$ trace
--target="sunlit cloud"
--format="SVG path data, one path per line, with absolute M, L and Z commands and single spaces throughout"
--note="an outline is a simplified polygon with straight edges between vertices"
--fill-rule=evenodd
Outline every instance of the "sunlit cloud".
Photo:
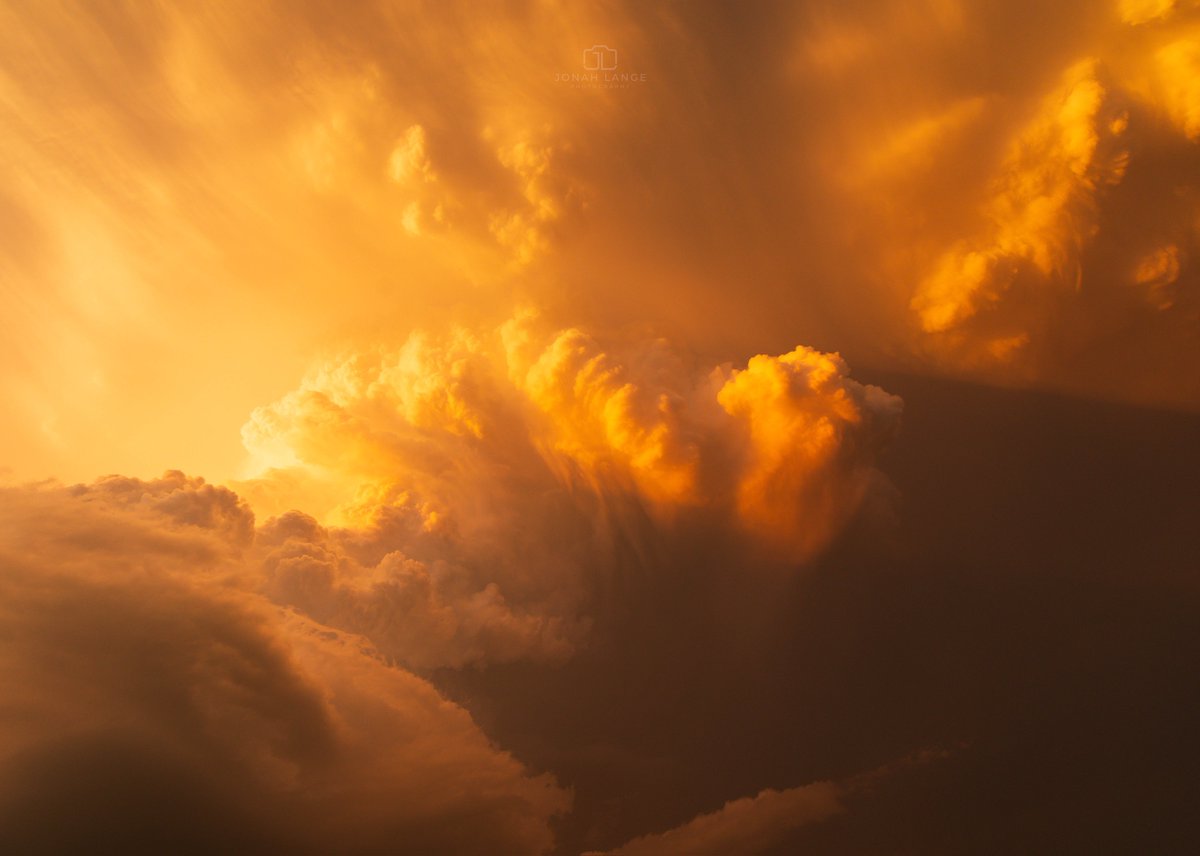
M 1129 156 L 1120 144 L 1129 120 L 1122 108 L 1112 106 L 1091 62 L 1070 68 L 1060 89 L 1051 94 L 1038 116 L 1019 134 L 996 179 L 994 194 L 985 204 L 986 237 L 955 248 L 938 260 L 935 272 L 921 284 L 913 302 L 925 330 L 935 334 L 961 325 L 986 306 L 1000 302 L 1006 292 L 1023 273 L 1070 288 L 1076 288 L 1083 275 L 1079 269 L 1082 246 L 1095 235 L 1099 192 L 1122 179 Z
M 328 511 L 331 520 L 353 522 L 364 512 L 359 500 L 364 490 L 426 504 L 439 519 L 464 508 L 507 514 L 529 502 L 510 490 L 541 492 L 552 486 L 587 490 L 603 501 L 611 495 L 631 495 L 664 521 L 692 509 L 714 509 L 735 530 L 744 530 L 800 560 L 811 557 L 829 543 L 859 508 L 872 487 L 884 482 L 873 463 L 897 428 L 901 401 L 880 389 L 854 381 L 841 358 L 802 347 L 780 357 L 755 356 L 743 370 L 725 366 L 693 375 L 662 340 L 632 342 L 612 352 L 577 327 L 553 332 L 527 311 L 510 320 L 494 335 L 458 329 L 440 338 L 417 332 L 396 352 L 357 354 L 316 368 L 295 392 L 253 414 L 242 434 L 263 474 L 244 483 L 249 496 L 265 503 L 274 469 L 300 469 L 317 479 L 341 481 L 343 504 Z
M 167 791 L 159 808 L 204 850 L 377 851 L 540 853 L 562 848 L 584 757 L 667 768 L 652 703 L 622 741 L 591 734 L 566 751 L 555 734 L 520 734 L 502 709 L 518 690 L 570 673 L 580 686 L 609 669 L 617 684 L 656 658 L 620 645 L 681 643 L 697 667 L 769 672 L 767 630 L 836 584 L 861 585 L 853 561 L 876 549 L 912 575 L 952 566 L 945 510 L 914 521 L 888 474 L 910 408 L 929 443 L 961 418 L 920 395 L 947 376 L 976 385 L 1177 411 L 1200 409 L 1200 7 L 1192 0 L 1061 1 L 895 0 L 579 4 L 522 0 L 487 8 L 465 3 L 119 5 L 0 2 L 0 424 L 0 665 L 11 694 L 0 730 L 0 848 L 24 853 L 49 832 L 27 806 L 86 808 L 118 782 L 59 849 L 79 849 L 91 826 Z M 578 817 L 590 845 L 621 853 L 770 851 L 798 829 L 850 817 L 866 770 L 925 738 L 885 722 L 907 746 L 870 759 L 874 743 L 791 780 L 737 771 L 737 790 L 697 804 L 647 799 L 643 815 Z M 699 730 L 709 712 L 692 684 L 675 690 Z M 170 828 L 146 844 L 129 825 L 126 848 L 174 852 Z M 915 390 L 916 409 L 885 388 Z

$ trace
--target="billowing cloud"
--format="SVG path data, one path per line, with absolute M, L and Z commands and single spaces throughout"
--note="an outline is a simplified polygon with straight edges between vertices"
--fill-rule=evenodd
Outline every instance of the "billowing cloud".
M 331 12 L 320 4 L 269 4 L 256 14 L 214 8 L 210 14 L 13 5 L 0 32 L 4 249 L 0 263 L 12 294 L 0 384 L 16 415 L 3 429 L 21 474 L 90 478 L 98 471 L 157 472 L 176 465 L 220 479 L 234 474 L 239 449 L 231 436 L 247 410 L 284 390 L 316 350 L 363 346 L 396 330 L 493 321 L 522 299 L 544 307 L 557 325 L 609 332 L 636 317 L 684 350 L 739 364 L 758 352 L 782 353 L 799 342 L 846 355 L 854 365 L 958 373 L 998 383 L 1048 385 L 1105 397 L 1194 406 L 1200 395 L 1192 379 L 1158 380 L 1196 341 L 1197 152 L 1196 4 L 1163 2 L 1035 3 L 869 0 L 849 6 L 821 1 L 729 11 L 707 2 L 653 11 L 635 3 L 588 7 L 520 3 L 482 15 L 450 2 L 433 12 L 386 5 Z M 1126 285 L 1139 259 L 1168 244 L 1180 248 L 1171 300 Z M 587 48 L 604 43 L 633 83 L 575 87 Z M 114 413 L 98 438 L 90 412 Z M 163 434 L 187 437 L 182 462 Z
M 546 776 L 534 776 L 484 738 L 467 712 L 444 699 L 424 680 L 391 665 L 362 637 L 344 634 L 276 605 L 252 590 L 249 510 L 229 491 L 170 473 L 162 480 L 107 479 L 87 487 L 6 488 L 2 496 L 4 528 L 0 537 L 0 633 L 7 640 L 0 655 L 7 692 L 0 741 L 0 842 L 13 852 L 118 848 L 133 851 L 288 850 L 294 852 L 380 852 L 400 841 L 423 852 L 542 852 L 552 843 L 547 820 L 567 807 L 567 796 Z
M 549 553 L 536 534 L 516 551 L 496 541 L 497 521 L 504 520 L 503 533 L 546 531 L 537 497 L 566 489 L 580 508 L 616 497 L 633 497 L 663 524 L 697 509 L 715 513 L 727 526 L 799 561 L 811 557 L 834 538 L 880 477 L 873 462 L 899 424 L 900 400 L 875 387 L 857 383 L 840 357 L 801 347 L 780 357 L 756 356 L 742 369 L 719 367 L 708 373 L 692 373 L 662 340 L 637 341 L 609 350 L 579 328 L 547 332 L 534 316 L 522 312 L 493 335 L 458 330 L 440 339 L 417 332 L 395 353 L 359 354 L 316 368 L 297 391 L 255 412 L 242 433 L 253 457 L 339 484 L 345 501 L 329 512 L 331 521 L 360 522 L 390 505 L 408 505 L 424 516 L 423 528 L 458 532 L 474 551 L 488 543 L 491 569 L 480 579 L 504 579 L 505 555 L 528 567 L 520 576 L 529 581 L 541 566 L 542 585 L 560 592 L 576 587 L 569 557 Z M 250 497 L 269 495 L 272 471 L 244 485 Z M 526 508 L 536 513 L 533 523 L 516 518 Z
M 865 220 L 848 233 L 864 259 L 861 269 L 880 298 L 888 289 L 908 305 L 888 304 L 891 358 L 906 350 L 905 362 L 1006 384 L 1048 385 L 1105 397 L 1195 405 L 1195 377 L 1160 382 L 1143 368 L 1171 354 L 1193 349 L 1198 339 L 1195 272 L 1189 268 L 1197 236 L 1194 130 L 1189 126 L 1190 88 L 1194 79 L 1195 9 L 1190 3 L 1122 3 L 1058 13 L 1041 20 L 1046 36 L 1013 49 L 1012 36 L 1023 29 L 1016 6 L 996 15 L 966 2 L 940 37 L 931 24 L 884 45 L 863 39 L 843 72 L 864 83 L 871 72 L 900 75 L 914 96 L 873 103 L 870 110 L 839 112 L 833 124 L 846 123 L 833 145 L 818 141 L 820 155 L 834 163 L 844 203 Z M 1004 69 L 991 77 L 962 55 L 964 43 L 1006 54 Z M 925 60 L 896 67 L 898 44 L 919 39 L 931 49 Z M 836 15 L 816 28 L 834 42 L 850 23 Z M 1086 36 L 1070 39 L 1066 20 L 1086 21 Z M 905 316 L 910 330 L 902 332 L 894 325 Z
M 292 509 L 257 524 L 249 503 L 230 490 L 174 471 L 152 481 L 113 475 L 87 485 L 7 488 L 2 497 L 0 633 L 19 641 L 0 655 L 0 668 L 18 691 L 6 703 L 12 725 L 0 732 L 0 807 L 13 848 L 60 838 L 66 848 L 93 839 L 128 847 L 276 847 L 368 853 L 402 839 L 425 852 L 540 852 L 551 846 L 550 818 L 569 807 L 565 792 L 491 745 L 464 712 L 414 672 L 518 661 L 562 661 L 585 640 L 618 538 L 637 537 L 621 509 L 639 506 L 659 549 L 671 554 L 700 520 L 725 530 L 714 542 L 752 558 L 810 559 L 855 515 L 878 476 L 872 461 L 897 425 L 900 399 L 851 380 L 841 358 L 802 347 L 780 357 L 757 356 L 743 368 L 693 372 L 661 340 L 633 341 L 606 349 L 580 329 L 552 330 L 524 312 L 494 333 L 413 334 L 398 350 L 356 354 L 318 367 L 295 392 L 253 414 L 243 435 L 265 470 L 238 486 L 261 505 L 321 495 L 324 521 Z M 51 830 L 47 818 L 75 799 L 95 806 L 71 824 Z M 130 806 L 148 801 L 151 823 L 133 825 Z M 184 823 L 177 804 L 196 814 Z
M 777 359 L 760 355 L 752 358 L 745 370 L 734 370 L 716 395 L 724 410 L 740 421 L 750 440 L 736 491 L 738 514 L 748 526 L 809 556 L 821 547 L 842 526 L 882 477 L 872 463 L 896 428 L 902 401 L 877 387 L 850 381 L 845 363 L 839 357 L 801 346 Z
M 1080 281 L 1080 244 L 1092 238 L 1097 228 L 1097 193 L 1121 180 L 1129 158 L 1119 141 L 1129 121 L 1125 112 L 1108 106 L 1107 94 L 1091 62 L 1069 69 L 1062 87 L 1048 98 L 1040 115 L 1020 134 L 1005 162 L 992 199 L 984 206 L 989 230 L 984 240 L 964 244 L 938 261 L 936 272 L 922 284 L 913 302 L 925 330 L 936 334 L 967 322 L 982 306 L 999 302 L 1022 273 L 1074 286 Z M 988 343 L 999 358 L 1012 339 Z
M 634 796 L 645 816 L 610 817 L 604 788 L 567 839 L 604 847 L 726 797 L 699 776 L 692 792 L 637 799 L 728 733 L 724 704 L 758 737 L 758 758 L 733 771 L 733 739 L 714 778 L 736 774 L 736 795 L 763 782 L 835 780 L 788 791 L 766 790 L 632 849 L 742 838 L 757 848 L 796 818 L 833 815 L 853 786 L 835 777 L 868 761 L 872 742 L 844 730 L 795 728 L 796 746 L 836 734 L 863 757 L 807 758 L 793 778 L 764 762 L 793 724 L 877 706 L 886 683 L 917 679 L 899 717 L 878 730 L 889 757 L 924 739 L 958 675 L 1007 675 L 960 625 L 996 627 L 1029 603 L 996 614 L 978 581 L 1008 562 L 1088 555 L 1056 514 L 1023 553 L 978 536 L 963 513 L 997 508 L 995 531 L 1029 529 L 1007 457 L 947 494 L 936 468 L 971 462 L 967 447 L 995 435 L 952 431 L 983 400 L 1000 401 L 988 429 L 1005 431 L 1012 398 L 942 396 L 932 374 L 1158 407 L 1200 409 L 1200 6 L 1194 0 L 515 1 L 331 4 L 318 0 L 187 6 L 0 1 L 0 475 L 88 484 L 10 489 L 0 495 L 0 849 L 27 853 L 36 840 L 76 851 L 113 818 L 152 817 L 118 831 L 127 850 L 393 850 L 398 839 L 420 852 L 542 852 L 569 801 L 531 758 L 553 758 L 563 782 L 591 786 L 634 770 L 644 789 Z M 907 487 L 941 497 L 903 542 L 915 554 L 878 560 L 899 580 L 854 574 L 879 546 L 858 525 L 892 492 L 879 466 L 901 419 L 901 401 L 863 378 L 912 390 L 924 443 L 948 435 L 967 445 L 922 458 Z M 1113 532 L 1138 521 L 1119 501 L 1186 472 L 1136 479 L 1095 507 Z M 1175 501 L 1129 531 L 1155 553 L 1188 507 Z M 811 669 L 769 648 L 779 625 L 801 630 Z M 504 701 L 523 701 L 546 717 L 504 733 Z M 1074 630 L 1031 634 L 1028 644 L 1075 651 Z M 862 627 L 884 626 L 872 685 Z M 941 626 L 920 609 L 858 609 L 893 599 L 945 610 Z M 1043 456 L 1072 466 L 1090 444 L 1064 443 Z M 480 729 L 512 736 L 521 761 L 492 745 Z M 836 609 L 796 609 L 844 586 Z M 648 689 L 611 724 L 617 695 Z M 750 697 L 728 677 L 746 672 L 763 691 Z M 545 702 L 550 675 L 570 709 Z
M 5 488 L 0 509 L 0 634 L 18 641 L 0 654 L 0 668 L 17 691 L 6 702 L 12 726 L 0 730 L 0 812 L 14 850 L 36 842 L 101 840 L 125 847 L 310 848 L 315 852 L 373 852 L 401 839 L 422 852 L 542 852 L 551 845 L 550 819 L 570 805 L 565 791 L 490 744 L 465 711 L 444 699 L 418 672 L 525 661 L 561 663 L 586 639 L 621 540 L 651 539 L 652 553 L 675 554 L 700 524 L 713 529 L 714 561 L 740 555 L 739 573 L 762 561 L 808 561 L 838 535 L 880 480 L 873 461 L 897 426 L 900 399 L 852 380 L 841 358 L 802 347 L 779 357 L 756 356 L 744 367 L 694 371 L 661 340 L 624 339 L 607 347 L 578 328 L 555 330 L 526 311 L 493 332 L 415 333 L 398 349 L 361 352 L 317 366 L 296 391 L 254 412 L 242 433 L 262 472 L 237 484 L 247 497 L 173 470 L 154 480 L 111 475 L 88 485 Z M 94 807 L 54 830 L 48 819 L 76 799 Z M 321 517 L 273 506 L 317 497 Z M 131 806 L 145 803 L 152 821 L 134 825 Z M 268 511 L 258 524 L 251 503 Z
M 270 520 L 258 534 L 262 551 L 263 589 L 275 602 L 294 608 L 323 623 L 367 636 L 388 657 L 419 669 L 531 658 L 557 660 L 569 654 L 580 629 L 565 625 L 563 618 L 512 610 L 497 582 L 481 583 L 479 587 L 463 584 L 463 571 L 442 558 L 426 564 L 391 548 L 374 564 L 364 564 L 351 555 L 365 550 L 360 533 L 335 530 L 332 534 L 301 512 L 292 512 Z M 504 581 L 504 569 L 495 570 L 497 580 Z

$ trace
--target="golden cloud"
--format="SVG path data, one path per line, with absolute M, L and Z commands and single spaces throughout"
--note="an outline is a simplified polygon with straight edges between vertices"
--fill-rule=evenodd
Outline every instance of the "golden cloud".
M 581 487 L 602 501 L 608 494 L 632 495 L 662 521 L 699 507 L 719 511 L 731 527 L 799 560 L 810 558 L 834 538 L 880 478 L 873 461 L 897 427 L 901 402 L 877 388 L 856 383 L 841 358 L 802 347 L 780 357 L 755 356 L 744 369 L 721 368 L 693 377 L 661 339 L 635 342 L 611 352 L 578 328 L 546 332 L 532 314 L 522 312 L 491 335 L 458 330 L 440 338 L 417 332 L 393 354 L 358 354 L 316 368 L 297 390 L 273 405 L 256 410 L 242 433 L 260 467 L 300 467 L 316 477 L 340 481 L 344 501 L 329 518 L 352 523 L 379 513 L 353 497 L 392 495 L 430 510 L 442 524 L 470 528 L 475 524 L 456 516 L 465 508 L 488 520 L 528 506 L 529 498 L 511 494 Z M 253 479 L 242 489 L 262 496 Z
M 927 333 L 940 333 L 963 325 L 981 309 L 998 303 L 1021 275 L 1036 277 L 1041 285 L 1075 288 L 1080 279 L 1080 252 L 1097 230 L 1098 193 L 1122 179 L 1130 157 L 1120 141 L 1129 121 L 1125 109 L 1115 105 L 1098 78 L 1095 63 L 1088 61 L 1068 69 L 1060 88 L 1047 98 L 1039 113 L 1018 136 L 1004 162 L 983 214 L 988 224 L 985 236 L 961 243 L 938 260 L 935 271 L 922 282 L 912 302 Z

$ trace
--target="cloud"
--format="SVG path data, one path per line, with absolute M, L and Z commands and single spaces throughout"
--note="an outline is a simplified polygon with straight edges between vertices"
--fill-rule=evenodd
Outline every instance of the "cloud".
M 1121 17 L 1124 22 L 1133 25 L 1142 24 L 1169 16 L 1175 5 L 1175 0 L 1120 0 L 1118 6 Z
M 0 90 L 5 106 L 2 272 L 14 291 L 0 383 L 17 416 L 0 430 L 23 477 L 89 478 L 104 470 L 146 474 L 177 466 L 218 478 L 234 475 L 239 449 L 230 434 L 251 407 L 283 390 L 315 351 L 382 341 L 392 330 L 494 321 L 521 300 L 544 307 L 555 325 L 609 333 L 637 317 L 684 352 L 704 352 L 713 364 L 807 345 L 844 354 L 854 365 L 956 373 L 991 382 L 1057 386 L 1077 393 L 1194 407 L 1200 393 L 1192 379 L 1160 380 L 1196 342 L 1196 13 L 1194 3 L 1005 3 L 869 0 L 849 6 L 820 1 L 798 5 L 769 3 L 736 19 L 711 1 L 657 11 L 630 2 L 582 8 L 520 3 L 483 15 L 451 2 L 432 12 L 368 5 L 333 15 L 320 3 L 270 4 L 255 13 L 212 8 L 204 14 L 11 6 L 0 35 Z M 1139 257 L 1170 243 L 1182 251 L 1171 307 L 1123 285 Z M 576 88 L 565 82 L 593 43 L 609 44 L 624 71 L 646 79 L 625 88 Z M 89 416 L 99 409 L 113 415 L 100 427 Z M 1121 180 L 1112 156 L 1129 154 Z
M 1196 28 L 1184 37 L 1169 41 L 1158 49 L 1154 57 L 1161 95 L 1167 111 L 1174 123 L 1193 141 L 1200 139 L 1200 110 L 1197 106 L 1197 96 L 1200 92 L 1200 51 L 1196 44 Z
M 406 130 L 389 157 L 388 166 L 388 175 L 394 182 L 403 183 L 416 179 L 427 181 L 436 180 L 436 175 L 432 169 L 426 149 L 426 136 L 423 126 L 413 125 Z
M 109 479 L 82 488 L 8 488 L 0 498 L 5 525 L 0 537 L 0 632 L 7 641 L 0 656 L 7 692 L 0 741 L 0 841 L 13 852 L 121 848 L 134 851 L 210 852 L 214 849 L 288 849 L 294 852 L 377 852 L 400 840 L 424 852 L 543 852 L 552 842 L 548 819 L 568 806 L 568 796 L 547 776 L 534 775 L 488 741 L 465 711 L 444 699 L 427 682 L 386 662 L 363 637 L 343 634 L 275 605 L 252 590 L 253 570 L 242 525 L 250 515 L 229 491 L 171 473 L 162 480 Z
M 1173 305 L 1172 288 L 1179 276 L 1181 267 L 1180 250 L 1175 244 L 1168 244 L 1152 251 L 1139 261 L 1132 277 L 1133 284 L 1146 291 L 1146 299 L 1162 310 L 1170 309 Z
M 356 353 L 318 366 L 293 393 L 253 414 L 243 434 L 265 470 L 236 486 L 251 498 L 173 470 L 152 481 L 113 475 L 85 485 L 7 488 L 0 497 L 0 634 L 19 641 L 0 654 L 0 669 L 17 690 L 6 703 L 11 726 L 0 730 L 0 816 L 11 818 L 4 842 L 19 850 L 47 840 L 71 847 L 97 840 L 128 848 L 285 848 L 369 853 L 402 838 L 424 852 L 545 851 L 552 842 L 549 820 L 570 805 L 566 792 L 491 745 L 464 710 L 445 700 L 418 672 L 523 661 L 562 662 L 585 641 L 624 539 L 651 539 L 646 571 L 667 573 L 649 555 L 675 556 L 701 525 L 712 528 L 712 560 L 745 573 L 758 564 L 809 560 L 836 537 L 879 479 L 873 459 L 897 425 L 900 399 L 851 380 L 841 358 L 802 347 L 780 357 L 757 356 L 744 367 L 694 371 L 661 340 L 624 339 L 606 347 L 579 329 L 555 330 L 524 312 L 495 332 L 414 333 L 400 349 Z M 324 520 L 293 509 L 257 523 L 251 505 L 324 496 Z M 55 829 L 50 818 L 75 800 L 92 807 Z
M 888 304 L 878 333 L 894 342 L 886 350 L 914 367 L 957 373 L 1006 385 L 1051 386 L 1100 397 L 1194 406 L 1198 388 L 1191 376 L 1163 384 L 1143 370 L 1147 364 L 1194 347 L 1197 331 L 1195 274 L 1190 265 L 1196 243 L 1197 193 L 1192 170 L 1196 155 L 1187 91 L 1196 76 L 1189 55 L 1195 28 L 1193 5 L 1133 3 L 1079 10 L 1080 37 L 1068 36 L 1065 10 L 1042 19 L 1043 36 L 1014 51 L 1011 38 L 1024 30 L 1015 7 L 999 15 L 969 3 L 960 5 L 956 36 L 933 37 L 923 61 L 887 71 L 893 60 L 885 47 L 864 43 L 853 68 L 903 75 L 916 96 L 836 115 L 839 134 L 819 146 L 862 225 L 849 231 L 875 298 L 900 295 L 908 306 Z M 1144 261 L 1174 245 L 1179 266 L 1170 286 L 1129 288 Z M 1004 52 L 1003 70 L 989 76 L 961 55 L 968 43 L 974 51 Z M 851 280 L 857 262 L 849 257 L 838 275 Z M 860 304 L 846 301 L 866 325 Z M 898 330 L 904 317 L 910 332 Z
M 767 787 L 753 796 L 729 801 L 716 811 L 701 814 L 681 825 L 663 832 L 638 837 L 612 850 L 591 856 L 669 856 L 674 853 L 692 856 L 717 856 L 734 853 L 749 855 L 784 852 L 781 848 L 797 830 L 849 812 L 853 800 L 867 794 L 881 781 L 898 775 L 914 767 L 944 759 L 949 753 L 943 750 L 924 750 L 870 771 L 835 781 L 821 781 L 782 790 Z
M 833 782 L 820 782 L 785 790 L 765 789 L 754 796 L 731 801 L 715 812 L 699 816 L 681 826 L 662 833 L 637 838 L 612 851 L 607 851 L 608 856 L 667 856 L 671 854 L 692 854 L 696 856 L 716 856 L 720 854 L 739 853 L 748 856 L 765 852 L 777 844 L 791 831 L 806 824 L 816 823 L 846 811 L 842 801 L 846 790 Z
M 749 438 L 749 449 L 735 490 L 738 513 L 747 526 L 808 556 L 818 551 L 845 523 L 883 476 L 874 468 L 875 457 L 895 432 L 902 407 L 901 400 L 877 387 L 850 381 L 847 367 L 840 357 L 801 347 L 777 358 L 760 355 L 752 358 L 744 370 L 733 370 L 716 396 L 725 411 L 740 421 Z
M 702 670 L 756 671 L 722 645 L 688 645 L 690 624 L 734 628 L 723 639 L 767 637 L 803 567 L 808 594 L 825 583 L 818 560 L 889 492 L 878 463 L 901 421 L 901 400 L 860 380 L 864 370 L 951 373 L 980 381 L 1191 409 L 1200 406 L 1200 375 L 1192 369 L 1200 330 L 1197 17 L 1192 1 L 900 0 L 563 4 L 517 1 L 481 11 L 473 4 L 198 3 L 194 8 L 0 3 L 0 276 L 6 284 L 0 391 L 12 415 L 0 425 L 1 471 L 90 482 L 5 492 L 0 517 L 0 665 L 15 692 L 0 737 L 0 827 L 14 853 L 53 833 L 78 851 L 113 818 L 151 815 L 152 850 L 220 850 L 381 850 L 400 837 L 418 850 L 538 852 L 568 797 L 552 782 L 490 744 L 468 715 L 428 683 L 449 673 L 541 681 L 597 641 L 596 627 L 653 627 L 625 639 L 625 659 L 603 664 L 617 687 L 638 658 L 677 672 L 643 708 L 692 699 L 669 638 Z M 837 784 L 762 793 L 698 823 L 687 835 L 766 834 L 782 812 L 841 802 Z M 605 43 L 630 85 L 574 87 L 585 50 Z M 625 758 L 677 723 L 644 725 L 633 708 Z M 961 416 L 948 404 L 924 424 L 936 430 Z M 708 734 L 701 706 L 688 727 Z
M 348 533 L 331 534 L 312 519 L 296 511 L 279 518 L 273 518 L 260 530 L 259 543 L 263 551 L 264 590 L 275 602 L 294 608 L 324 624 L 367 636 L 388 657 L 416 668 L 452 667 L 489 662 L 506 662 L 526 658 L 557 660 L 570 654 L 578 631 L 560 618 L 512 610 L 495 581 L 464 590 L 455 578 L 463 573 L 443 559 L 428 564 L 412 559 L 399 550 L 390 550 L 373 566 L 357 562 L 337 540 Z
M 534 315 L 518 315 L 501 329 L 509 375 L 519 394 L 525 396 L 539 420 L 532 427 L 536 442 L 543 450 L 570 460 L 598 484 L 606 479 L 626 482 L 652 502 L 687 503 L 697 501 L 699 442 L 695 429 L 685 424 L 687 385 L 681 366 L 661 339 L 638 344 L 627 361 L 606 352 L 590 335 L 575 327 L 547 335 L 537 329 Z
M 548 551 L 536 534 L 517 553 L 497 540 L 496 532 L 546 531 L 540 497 L 565 490 L 574 499 L 564 510 L 587 517 L 606 504 L 632 498 L 662 525 L 693 512 L 712 512 L 728 529 L 799 562 L 812 557 L 835 537 L 881 478 L 873 462 L 898 426 L 901 400 L 853 380 L 840 357 L 802 347 L 780 357 L 756 356 L 742 369 L 722 367 L 696 374 L 660 339 L 625 342 L 608 349 L 578 327 L 548 332 L 533 314 L 521 313 L 491 335 L 458 330 L 440 338 L 416 332 L 394 353 L 355 354 L 316 368 L 296 391 L 254 413 L 242 432 L 251 454 L 264 464 L 283 463 L 338 482 L 344 502 L 329 512 L 331 520 L 362 523 L 393 503 L 423 510 L 425 528 L 459 532 L 459 546 L 490 544 L 491 568 L 479 578 L 503 582 L 517 563 L 542 569 L 543 586 L 561 591 L 579 586 L 571 558 Z M 244 486 L 254 496 L 255 480 Z
M 402 839 L 423 852 L 543 852 L 553 843 L 549 820 L 569 807 L 568 793 L 490 744 L 465 711 L 443 698 L 421 673 L 515 662 L 560 663 L 584 645 L 613 575 L 630 570 L 622 544 L 644 542 L 643 569 L 669 583 L 682 548 L 707 526 L 711 561 L 734 575 L 809 561 L 837 536 L 882 479 L 873 462 L 898 424 L 900 399 L 852 380 L 841 358 L 802 347 L 779 357 L 757 356 L 741 368 L 694 369 L 659 338 L 620 337 L 606 344 L 577 328 L 556 329 L 525 311 L 495 331 L 415 332 L 400 348 L 362 351 L 318 365 L 295 391 L 251 414 L 243 438 L 263 471 L 230 489 L 173 470 L 154 480 L 112 475 L 84 485 L 6 488 L 0 496 L 0 635 L 18 641 L 0 654 L 0 670 L 17 690 L 6 702 L 10 726 L 0 730 L 0 812 L 13 850 L 50 840 L 70 849 L 95 840 L 126 848 L 270 849 L 373 853 Z M 321 497 L 321 516 L 271 508 L 259 524 L 251 507 Z M 56 829 L 50 819 L 76 800 L 91 807 Z
M 1068 69 L 1061 87 L 1048 97 L 1038 115 L 1019 134 L 999 171 L 992 197 L 983 205 L 987 228 L 983 238 L 963 242 L 938 260 L 934 273 L 922 282 L 912 302 L 926 332 L 936 334 L 963 326 L 982 309 L 1001 302 L 1019 278 L 1035 278 L 1032 288 L 1076 287 L 1081 279 L 1081 248 L 1097 231 L 1099 198 L 1105 187 L 1121 181 L 1130 157 L 1120 142 L 1128 123 L 1127 113 L 1113 102 L 1097 77 L 1095 64 L 1089 61 Z M 972 341 L 1002 360 L 1028 336 L 1017 329 L 1008 337 Z

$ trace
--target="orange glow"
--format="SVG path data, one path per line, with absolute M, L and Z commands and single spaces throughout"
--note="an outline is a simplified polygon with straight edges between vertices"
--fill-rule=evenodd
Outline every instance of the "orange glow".
M 0 0 L 0 618 L 0 853 L 637 854 L 1096 852 L 1107 847 L 1165 854 L 1191 826 L 1184 754 L 1194 725 L 1195 578 L 1200 376 L 1200 0 L 690 0 L 686 2 L 202 0 L 179 3 Z

